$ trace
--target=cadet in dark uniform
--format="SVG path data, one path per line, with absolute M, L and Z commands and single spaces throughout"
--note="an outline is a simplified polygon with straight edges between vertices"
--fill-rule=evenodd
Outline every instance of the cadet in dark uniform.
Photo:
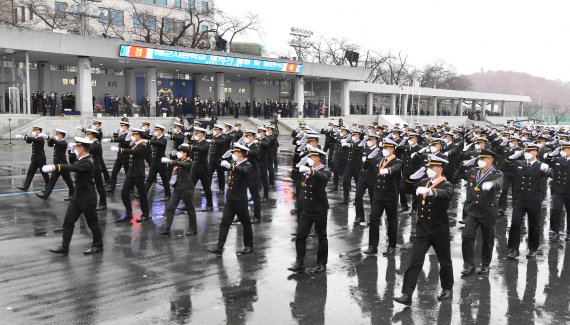
M 113 133 L 113 137 L 109 139 L 103 139 L 102 142 L 110 142 L 118 144 L 118 148 L 123 150 L 118 150 L 116 159 L 112 170 L 110 182 L 109 187 L 107 190 L 108 193 L 114 193 L 116 185 L 117 177 L 122 167 L 127 175 L 128 174 L 129 166 L 129 154 L 124 151 L 130 148 L 131 136 L 128 132 L 129 132 L 130 123 L 126 121 L 121 121 L 120 124 L 121 125 L 120 129 Z
M 257 161 L 259 170 L 260 178 L 260 183 L 263 188 L 263 197 L 262 202 L 268 202 L 269 186 L 268 177 L 268 173 L 269 165 L 268 161 L 271 155 L 271 145 L 272 147 L 271 139 L 266 136 L 267 129 L 263 127 L 258 127 L 257 139 L 259 142 L 259 153 Z
M 170 199 L 171 193 L 167 169 L 167 166 L 164 165 L 161 160 L 165 157 L 165 153 L 167 145 L 167 139 L 164 135 L 165 127 L 159 124 L 155 124 L 154 133 L 151 139 L 144 139 L 146 144 L 152 148 L 146 151 L 151 153 L 151 161 L 148 176 L 145 183 L 146 193 L 149 193 L 151 185 L 157 181 L 157 173 L 161 179 L 165 197 L 162 201 L 166 202 Z
M 550 240 L 554 242 L 559 240 L 560 236 L 560 219 L 563 208 L 566 208 L 566 229 L 567 227 L 565 241 L 570 241 L 570 154 L 570 142 L 560 141 L 560 147 L 547 155 L 545 161 L 551 168 L 551 172 L 550 176 L 552 177 L 551 188 L 551 197 L 552 203 L 550 213 Z
M 210 185 L 211 184 L 210 177 L 208 170 L 208 160 L 210 144 L 206 141 L 205 136 L 207 130 L 199 127 L 194 127 L 194 133 L 195 141 L 189 145 L 192 151 L 191 156 L 194 162 L 193 171 L 192 169 L 194 184 L 195 186 L 199 180 L 200 181 L 206 198 L 206 207 L 200 211 L 213 211 L 213 204 L 212 193 Z
M 99 197 L 99 204 L 96 209 L 99 211 L 107 209 L 106 193 L 103 181 L 102 171 L 103 161 L 103 154 L 102 147 L 98 139 L 98 130 L 86 128 L 84 131 L 87 137 L 93 142 L 90 146 L 90 153 L 93 159 L 94 169 L 94 173 L 93 177 L 94 181 Z
M 248 148 L 242 145 L 235 143 L 232 149 L 232 157 L 233 163 L 230 163 L 226 160 L 222 160 L 221 165 L 229 171 L 227 182 L 226 200 L 221 221 L 217 247 L 207 250 L 218 255 L 222 255 L 229 230 L 233 220 L 236 215 L 243 228 L 243 237 L 244 247 L 240 254 L 248 254 L 253 252 L 253 235 L 251 223 L 249 216 L 247 191 L 249 180 L 249 175 L 252 170 L 252 165 L 249 161 L 248 154 Z
M 274 187 L 275 183 L 275 174 L 276 168 L 275 170 L 277 155 L 278 139 L 274 132 L 277 131 L 273 125 L 266 125 L 265 127 L 267 130 L 266 135 L 269 140 L 270 145 L 269 146 L 269 152 L 267 156 L 268 168 L 268 182 L 269 186 Z
M 176 122 L 173 125 L 173 129 L 169 131 L 167 137 L 172 140 L 173 146 L 173 150 L 170 154 L 170 157 L 172 160 L 177 158 L 175 153 L 178 149 L 180 145 L 184 143 L 185 136 L 182 130 L 184 126 L 180 123 Z M 172 173 L 173 167 L 172 165 L 168 165 L 167 170 L 167 177 L 170 182 Z
M 499 214 L 503 217 L 506 213 L 508 192 L 510 187 L 511 188 L 513 195 L 515 190 L 515 176 L 516 174 L 511 164 L 507 163 L 506 162 L 507 157 L 514 155 L 517 152 L 522 152 L 522 148 L 519 147 L 519 140 L 521 139 L 515 136 L 511 136 L 509 140 L 509 147 L 504 149 L 502 155 L 505 162 L 502 167 L 501 170 L 504 176 L 503 186 L 499 201 Z
M 276 120 L 275 120 L 271 122 L 271 133 L 268 134 L 274 136 L 274 144 L 272 150 L 273 163 L 273 167 L 274 171 L 278 171 L 278 167 L 279 163 L 278 161 L 279 143 L 279 135 L 280 133 L 277 122 Z M 271 182 L 271 173 L 270 175 L 270 185 L 274 185 Z
M 147 147 L 144 139 L 142 139 L 142 134 L 145 130 L 133 128 L 131 131 L 133 139 L 135 143 L 133 147 L 129 149 L 125 149 L 120 147 L 111 147 L 111 150 L 117 152 L 121 155 L 125 154 L 129 156 L 129 167 L 123 186 L 121 193 L 121 198 L 126 210 L 126 217 L 123 219 L 118 219 L 117 222 L 128 221 L 132 220 L 132 206 L 130 198 L 131 191 L 136 187 L 139 197 L 142 216 L 135 221 L 142 222 L 149 219 L 149 208 L 147 195 L 144 181 L 145 179 L 145 158 Z
M 311 147 L 309 154 L 308 166 L 300 166 L 299 169 L 303 176 L 303 181 L 301 185 L 302 190 L 299 196 L 299 206 L 300 214 L 298 230 L 298 234 L 296 238 L 296 261 L 294 265 L 287 269 L 293 272 L 303 272 L 306 252 L 306 240 L 314 223 L 318 239 L 317 265 L 313 272 L 325 272 L 328 259 L 327 217 L 329 206 L 327 195 L 326 187 L 331 175 L 329 169 L 322 163 L 325 159 L 326 153 L 319 149 Z
M 478 271 L 479 274 L 485 274 L 489 272 L 489 267 L 491 262 L 495 238 L 495 222 L 498 217 L 498 207 L 497 196 L 500 194 L 503 181 L 503 176 L 501 172 L 495 169 L 494 163 L 497 155 L 492 151 L 485 149 L 481 149 L 478 159 L 476 168 L 471 168 L 465 172 L 459 175 L 467 180 L 466 198 L 463 209 L 463 215 L 465 226 L 463 230 L 462 245 L 462 251 L 464 263 L 464 267 L 461 273 L 466 276 L 474 274 L 476 270 L 475 265 L 475 243 L 477 228 L 481 229 L 482 244 L 481 257 L 481 267 Z M 459 167 L 464 170 L 469 167 Z
M 349 200 L 349 194 L 352 188 L 351 186 L 351 182 L 354 178 L 355 185 L 358 186 L 358 179 L 362 164 L 362 154 L 364 146 L 360 145 L 362 140 L 361 139 L 362 133 L 358 129 L 351 131 L 351 140 L 341 144 L 342 148 L 348 147 L 348 154 L 346 162 L 344 166 L 343 181 L 343 204 L 348 204 Z
M 335 150 L 333 159 L 334 159 L 333 189 L 333 191 L 338 191 L 339 178 L 344 175 L 344 173 L 350 148 L 350 144 L 347 142 L 351 139 L 348 138 L 349 131 L 346 127 L 341 128 L 339 135 L 336 138 Z
M 536 144 L 527 142 L 524 148 L 524 160 L 516 160 L 523 156 L 523 151 L 518 151 L 505 159 L 505 164 L 513 169 L 515 185 L 513 195 L 513 211 L 510 229 L 508 239 L 508 247 L 510 251 L 507 257 L 510 259 L 516 259 L 519 255 L 519 251 L 521 232 L 521 226 L 526 213 L 528 216 L 528 250 L 527 258 L 531 258 L 535 257 L 539 246 L 540 238 L 540 213 L 542 198 L 541 178 L 548 176 L 549 166 L 537 160 L 538 151 L 539 149 Z
M 209 162 L 209 166 L 210 180 L 212 180 L 215 171 L 217 175 L 218 185 L 218 194 L 224 194 L 225 188 L 225 172 L 224 168 L 220 166 L 223 154 L 228 150 L 229 146 L 230 139 L 226 135 L 222 134 L 223 127 L 221 125 L 215 124 L 212 132 L 212 137 L 206 140 L 210 145 L 209 153 L 210 155 Z
M 166 221 L 164 230 L 159 232 L 160 234 L 169 236 L 175 212 L 178 205 L 181 200 L 184 201 L 186 211 L 187 211 L 189 219 L 189 229 L 185 236 L 196 235 L 197 233 L 197 225 L 195 208 L 193 203 L 194 187 L 194 183 L 192 177 L 193 162 L 190 158 L 191 150 L 190 146 L 186 144 L 183 144 L 178 147 L 177 156 L 178 160 L 174 160 L 164 157 L 161 158 L 161 162 L 169 164 L 174 166 L 173 170 L 177 175 L 176 181 L 173 187 L 174 191 L 166 207 L 165 214 Z
M 412 174 L 419 169 L 420 169 L 423 163 L 422 158 L 422 154 L 419 152 L 424 149 L 419 143 L 419 134 L 412 132 L 408 134 L 407 143 L 400 147 L 402 160 L 402 173 L 403 179 L 406 179 Z M 410 215 L 415 215 L 417 212 L 418 200 L 416 195 L 413 193 L 411 193 L 412 199 L 411 210 Z M 405 194 L 402 189 L 400 186 L 400 191 Z M 403 213 L 406 210 L 402 210 Z
M 395 156 L 396 142 L 386 138 L 383 144 L 382 157 L 375 168 L 376 173 L 373 199 L 371 209 L 371 215 L 369 233 L 369 244 L 368 249 L 363 252 L 366 254 L 377 254 L 377 249 L 379 242 L 379 228 L 382 215 L 386 211 L 387 218 L 388 248 L 382 255 L 389 256 L 395 254 L 397 238 L 397 210 L 399 193 L 398 189 L 400 180 L 400 175 L 402 167 L 402 161 Z
M 248 161 L 252 166 L 252 170 L 248 174 L 248 189 L 251 195 L 254 205 L 254 211 L 253 224 L 261 222 L 261 201 L 259 192 L 260 176 L 258 164 L 258 160 L 260 151 L 259 142 L 255 138 L 256 131 L 251 130 L 245 130 L 244 134 L 246 143 L 246 147 L 248 148 L 247 155 Z
M 85 255 L 103 252 L 102 234 L 98 224 L 98 220 L 96 210 L 96 196 L 95 187 L 93 181 L 93 159 L 89 153 L 89 145 L 93 142 L 85 138 L 75 137 L 75 147 L 78 159 L 74 164 L 59 165 L 47 165 L 42 168 L 44 173 L 53 172 L 64 172 L 62 171 L 74 172 L 76 176 L 76 186 L 73 197 L 70 202 L 64 219 L 63 228 L 62 244 L 56 248 L 48 251 L 57 254 L 67 255 L 69 251 L 69 246 L 73 234 L 74 226 L 82 213 L 85 217 L 86 222 L 92 233 L 93 237 L 92 247 L 84 251 Z
M 102 143 L 103 133 L 102 126 L 101 128 L 102 122 L 99 120 L 94 119 L 92 122 L 94 128 L 97 132 L 96 135 L 97 139 L 100 144 Z M 104 161 L 102 159 L 100 167 L 103 175 L 105 184 L 109 184 L 110 180 L 110 176 Z
M 150 127 L 150 123 L 147 121 L 143 121 L 141 126 L 140 129 L 144 131 L 141 134 L 142 139 L 147 140 L 151 140 L 153 136 L 151 133 Z M 145 160 L 149 168 L 152 166 L 152 149 L 150 145 L 147 145 L 147 151 L 145 156 Z
M 362 167 L 359 173 L 355 196 L 355 208 L 356 214 L 354 224 L 358 224 L 365 222 L 364 207 L 364 195 L 367 190 L 369 195 L 371 206 L 374 196 L 374 189 L 376 180 L 378 159 L 379 160 L 381 156 L 381 150 L 378 146 L 379 138 L 376 134 L 369 134 L 367 137 L 366 147 L 363 151 L 362 158 Z
M 53 161 L 53 165 L 61 164 L 63 165 L 68 163 L 66 156 L 66 153 L 68 145 L 65 138 L 66 134 L 66 131 L 59 129 L 55 129 L 55 136 L 47 136 L 48 146 L 49 146 L 54 148 Z M 61 175 L 65 182 L 68 188 L 68 198 L 64 199 L 67 201 L 73 196 L 74 190 L 74 185 L 70 175 L 68 171 L 60 173 L 56 171 L 52 173 L 48 183 L 44 189 L 43 193 L 35 193 L 40 198 L 46 200 L 48 199 L 60 175 Z
M 434 247 L 440 266 L 440 278 L 442 291 L 437 300 L 446 300 L 452 298 L 453 276 L 453 267 L 451 259 L 449 219 L 447 211 L 454 192 L 454 186 L 444 178 L 443 173 L 444 167 L 448 162 L 444 159 L 434 155 L 430 155 L 427 165 L 428 169 L 423 167 L 403 182 L 405 192 L 415 191 L 420 201 L 418 208 L 418 215 L 416 227 L 416 238 L 413 244 L 411 262 L 405 273 L 402 289 L 402 296 L 393 299 L 394 301 L 407 305 L 412 303 L 412 295 L 414 291 L 427 253 L 430 247 Z M 427 178 L 423 176 L 427 173 Z
M 42 134 L 42 128 L 39 126 L 33 126 L 31 132 L 24 136 L 20 135 L 15 135 L 16 139 L 21 139 L 25 140 L 29 144 L 31 144 L 31 148 L 32 152 L 31 160 L 23 186 L 17 188 L 22 191 L 27 192 L 30 186 L 34 176 L 37 170 L 39 169 L 43 177 L 46 184 L 47 185 L 49 181 L 49 174 L 42 172 L 41 168 L 46 164 L 46 157 L 44 149 L 46 135 Z

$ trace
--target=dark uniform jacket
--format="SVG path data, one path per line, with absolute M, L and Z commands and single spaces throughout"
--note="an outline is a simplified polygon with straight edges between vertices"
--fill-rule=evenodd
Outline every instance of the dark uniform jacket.
M 259 140 L 259 147 L 260 149 L 258 159 L 258 165 L 265 166 L 268 164 L 268 160 L 270 159 L 271 151 L 271 142 L 269 138 L 268 137 L 264 137 L 257 140 Z
M 151 147 L 151 151 L 152 165 L 153 166 L 157 167 L 162 166 L 161 158 L 165 157 L 165 153 L 167 145 L 167 140 L 165 136 L 163 136 L 159 138 L 155 136 L 151 138 L 149 142 Z
M 87 155 L 82 158 L 77 159 L 74 164 L 60 164 L 56 165 L 56 171 L 60 172 L 64 171 L 75 172 L 75 189 L 72 200 L 78 202 L 95 201 L 97 198 L 93 177 L 94 171 L 94 163 L 91 155 Z
M 192 151 L 191 156 L 194 162 L 193 173 L 201 173 L 208 172 L 208 166 L 209 150 L 210 144 L 204 139 L 201 141 L 197 141 L 193 142 L 190 146 Z
M 126 150 L 130 148 L 130 138 L 127 142 L 127 139 L 128 133 L 124 133 L 120 135 L 114 133 L 112 139 L 111 137 L 111 142 L 116 143 L 117 143 L 120 150 L 117 153 L 117 158 L 121 158 L 122 159 L 127 160 L 129 159 L 129 155 L 130 154 L 125 151 Z
M 350 142 L 351 147 L 350 145 L 348 152 L 347 163 L 346 168 L 349 170 L 359 171 L 361 169 L 362 163 L 362 157 L 363 147 L 359 147 L 360 140 L 359 142 L 358 142 Z
M 192 174 L 193 162 L 190 158 L 184 161 L 178 160 L 172 160 L 170 164 L 177 167 L 176 175 L 177 173 L 176 181 L 173 187 L 176 190 L 182 191 L 186 190 L 193 191 L 195 185 L 192 178 Z
M 58 140 L 54 137 L 48 137 L 47 139 L 49 148 L 50 147 L 54 147 L 53 160 L 53 164 L 67 164 L 68 162 L 66 157 L 67 147 L 67 141 L 64 139 Z
M 543 195 L 543 190 L 541 186 L 541 179 L 549 175 L 540 169 L 541 162 L 537 160 L 529 167 L 526 160 L 519 160 L 513 161 L 508 158 L 505 161 L 505 165 L 512 167 L 513 174 L 515 183 L 513 197 L 514 200 L 519 200 L 525 202 L 533 202 L 542 201 Z
M 218 165 L 222 158 L 222 156 L 229 148 L 229 140 L 227 136 L 221 134 L 211 138 L 212 142 L 210 144 L 209 155 L 210 153 L 210 163 Z
M 104 162 L 103 159 L 102 145 L 96 140 L 90 146 L 90 154 L 93 160 L 94 167 L 94 171 L 97 172 L 101 171 Z
M 42 137 L 38 137 L 28 136 L 27 135 L 23 138 L 27 143 L 32 145 L 32 153 L 31 160 L 33 161 L 46 163 L 46 157 L 44 149 L 45 141 L 46 140 Z
M 185 137 L 183 132 L 181 131 L 177 133 L 170 134 L 170 137 L 173 141 L 173 150 L 178 150 L 179 146 L 184 143 L 184 141 Z
M 326 190 L 326 186 L 331 176 L 330 170 L 324 165 L 320 165 L 319 167 L 313 168 L 310 175 L 303 174 L 304 179 L 301 183 L 301 189 L 302 191 L 299 197 L 299 207 L 302 212 L 307 215 L 319 215 L 325 213 L 329 208 L 329 204 Z
M 379 159 L 382 157 L 381 153 L 381 149 L 377 147 L 371 148 L 368 147 L 363 150 L 362 156 L 364 159 L 364 163 L 363 161 L 360 169 L 358 181 L 368 181 L 372 180 L 375 181 L 376 176 L 378 172 L 377 167 Z M 375 151 L 375 150 L 379 150 L 377 154 L 374 158 L 368 158 L 371 153 Z
M 231 167 L 227 179 L 227 184 L 226 201 L 240 201 L 246 203 L 248 199 L 247 197 L 248 179 L 253 167 L 248 158 L 248 159 L 243 160 L 239 163 L 234 163 Z
M 384 157 L 378 161 L 376 168 L 377 173 L 375 187 L 374 200 L 383 201 L 396 201 L 399 196 L 398 185 L 400 181 L 400 174 L 402 166 L 402 161 L 394 156 L 393 155 L 393 159 L 390 160 L 384 168 L 389 169 L 389 174 L 384 175 L 380 175 L 380 170 L 385 161 L 388 161 L 388 159 Z
M 421 168 L 423 162 L 422 159 L 422 155 L 417 152 L 424 148 L 418 144 L 412 147 L 408 145 L 404 145 L 401 150 L 402 150 L 402 173 L 405 178 L 409 177 L 410 175 L 414 173 Z
M 147 148 L 146 144 L 142 143 L 132 147 L 131 149 L 124 149 L 120 148 L 119 153 L 129 155 L 129 169 L 126 177 L 140 177 L 145 178 L 145 157 Z
M 550 172 L 550 176 L 552 180 L 550 184 L 551 188 L 551 193 L 555 194 L 554 193 L 562 195 L 566 198 L 570 198 L 570 158 L 566 158 L 562 157 L 556 158 L 547 156 L 545 161 L 551 168 Z
M 248 161 L 252 166 L 252 170 L 249 174 L 249 178 L 258 178 L 260 174 L 259 175 L 258 159 L 260 151 L 260 147 L 259 144 L 253 142 L 247 145 L 249 149 L 248 154 L 247 152 Z
M 478 168 L 470 168 L 469 170 L 463 173 L 461 177 L 467 180 L 467 187 L 466 200 L 464 203 L 463 212 L 464 216 L 471 216 L 480 219 L 496 219 L 498 216 L 498 206 L 497 197 L 500 195 L 503 183 L 503 173 L 495 169 L 489 172 L 485 178 L 479 181 L 479 185 L 477 185 L 477 177 L 482 171 Z M 493 187 L 488 191 L 483 191 L 481 188 L 484 182 L 493 182 Z

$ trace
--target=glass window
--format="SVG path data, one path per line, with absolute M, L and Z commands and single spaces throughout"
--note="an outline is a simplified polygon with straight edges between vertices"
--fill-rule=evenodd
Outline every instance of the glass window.
M 156 5 L 165 6 L 167 6 L 167 0 L 156 0 L 154 1 Z
M 203 24 L 201 25 L 200 26 L 200 32 L 203 33 L 204 33 L 208 32 L 209 28 L 209 26 L 207 25 Z
M 121 10 L 110 9 L 111 24 L 114 25 L 119 26 L 123 26 L 124 24 L 124 12 Z
M 207 1 L 201 1 L 201 11 L 204 12 L 208 12 L 209 10 L 209 2 Z
M 165 33 L 170 33 L 174 32 L 174 26 L 173 19 L 171 18 L 164 18 L 163 21 L 164 27 L 163 25 Z
M 173 7 L 176 8 L 181 8 L 182 6 L 182 0 L 174 0 L 173 3 Z
M 100 23 L 105 25 L 109 24 L 109 9 L 102 7 L 100 7 L 99 10 L 99 19 Z
M 194 10 L 196 7 L 196 0 L 188 0 L 188 7 L 190 10 Z
M 64 11 L 64 6 L 67 5 L 66 3 L 58 1 L 55 1 L 55 12 L 58 13 L 63 13 Z

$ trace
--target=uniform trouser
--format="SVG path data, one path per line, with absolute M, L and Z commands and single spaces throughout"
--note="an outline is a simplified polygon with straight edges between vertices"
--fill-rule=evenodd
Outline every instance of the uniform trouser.
M 208 174 L 210 174 L 207 172 L 198 172 L 193 174 L 193 181 L 195 186 L 199 180 L 200 181 L 205 194 L 207 203 L 207 207 L 213 207 L 212 190 L 211 192 L 210 182 L 211 184 L 210 178 Z
M 263 188 L 263 198 L 268 198 L 269 189 L 268 176 L 268 166 L 266 165 L 258 165 L 260 173 L 260 181 L 261 185 Z
M 408 201 L 407 194 L 402 191 L 401 190 L 400 186 L 400 182 L 397 183 L 398 189 L 400 202 L 400 206 L 403 208 L 407 208 L 408 206 Z
M 419 237 L 413 242 L 412 255 L 410 265 L 406 271 L 404 276 L 404 280 L 402 289 L 402 293 L 412 295 L 415 289 L 425 259 L 425 255 L 431 246 L 433 247 L 439 262 L 440 270 L 440 277 L 441 287 L 444 289 L 451 290 L 454 282 L 453 275 L 453 267 L 450 254 L 450 241 L 449 233 L 441 233 L 443 234 L 432 235 L 428 237 Z
M 267 172 L 268 170 L 268 184 L 272 186 L 275 184 L 275 175 L 274 162 L 274 158 L 272 157 L 268 159 Z
M 93 201 L 70 201 L 64 220 L 63 227 L 63 231 L 62 246 L 64 249 L 68 249 L 73 233 L 75 224 L 83 212 L 86 222 L 92 233 L 93 237 L 92 247 L 103 247 L 102 234 L 98 223 L 98 219 L 96 211 L 96 203 L 94 199 Z
M 242 225 L 243 229 L 243 236 L 244 246 L 253 247 L 253 235 L 251 221 L 249 215 L 248 205 L 246 200 L 242 201 L 227 201 L 224 207 L 223 213 L 221 221 L 218 242 L 218 248 L 223 248 L 225 244 L 229 230 L 233 221 L 236 216 Z
M 27 173 L 25 181 L 23 187 L 27 190 L 30 186 L 34 176 L 37 170 L 39 169 L 43 177 L 46 184 L 47 185 L 49 181 L 49 175 L 46 173 L 42 173 L 41 168 L 46 164 L 45 160 L 31 160 L 31 162 L 27 171 Z
M 333 185 L 336 189 L 338 187 L 339 181 L 340 176 L 344 176 L 344 172 L 347 161 L 346 159 L 342 160 L 338 160 L 334 162 L 334 166 Z
M 354 179 L 356 187 L 358 184 L 359 169 L 348 167 L 348 164 L 347 167 L 344 172 L 343 177 L 343 197 L 344 201 L 348 201 L 349 200 L 349 196 L 351 189 L 351 181 Z
M 537 250 L 539 246 L 540 234 L 539 227 L 541 203 L 540 201 L 528 201 L 514 200 L 513 207 L 513 211 L 510 230 L 509 229 L 508 248 L 518 250 L 520 245 L 521 227 L 525 214 L 528 214 L 528 249 L 533 251 Z
M 364 210 L 364 196 L 366 191 L 368 191 L 371 206 L 374 196 L 374 185 L 375 179 L 369 179 L 365 180 L 359 179 L 356 185 L 355 204 L 355 210 L 356 214 L 355 221 L 365 221 Z
M 109 183 L 110 181 L 110 176 L 104 161 L 102 159 L 101 164 L 101 168 L 102 174 L 104 178 L 105 183 Z
M 376 192 L 375 198 L 372 202 L 371 214 L 369 232 L 369 246 L 374 247 L 378 247 L 379 239 L 379 232 L 380 220 L 385 210 L 386 211 L 387 219 L 387 230 L 389 245 L 389 247 L 396 247 L 397 237 L 397 197 L 391 201 L 381 201 L 382 198 L 376 198 L 381 195 Z
M 176 188 L 173 192 L 167 205 L 165 213 L 166 221 L 165 229 L 170 230 L 171 228 L 175 212 L 178 205 L 181 200 L 184 202 L 186 211 L 187 211 L 189 219 L 189 231 L 196 231 L 197 229 L 196 213 L 195 208 L 193 202 L 193 194 L 194 194 L 192 190 L 176 190 Z
M 481 255 L 481 265 L 489 266 L 491 262 L 494 245 L 495 235 L 495 221 L 494 217 L 478 218 L 468 215 L 465 218 L 465 226 L 463 230 L 462 247 L 463 262 L 467 265 L 475 266 L 475 244 L 477 229 L 481 229 L 482 244 Z
M 551 213 L 550 218 L 550 228 L 554 233 L 558 234 L 560 229 L 560 222 L 562 211 L 565 206 L 566 210 L 566 221 L 567 233 L 570 234 L 570 198 L 566 198 L 561 194 L 557 193 L 553 193 L 551 197 L 552 203 L 550 213 Z
M 60 172 L 54 171 L 51 175 L 47 184 L 44 190 L 44 194 L 47 198 L 50 195 L 54 188 L 56 183 L 60 176 L 61 175 L 66 184 L 68 188 L 68 194 L 70 197 L 73 196 L 74 192 L 74 184 L 71 178 L 69 171 L 64 171 Z
M 223 192 L 225 189 L 225 169 L 221 166 L 220 165 L 220 161 L 210 165 L 210 179 L 212 183 L 213 181 L 213 177 L 214 171 L 217 175 L 218 185 L 219 190 Z
M 103 179 L 101 171 L 95 170 L 94 173 L 94 181 L 99 197 L 99 205 L 101 206 L 105 206 L 107 205 L 106 198 L 106 194 L 104 186 Z
M 273 165 L 270 165 L 270 167 L 274 168 L 276 171 L 278 168 L 278 148 L 280 148 L 276 146 L 272 149 L 272 153 L 273 159 L 272 158 Z
M 169 183 L 169 180 L 167 176 L 167 170 L 165 165 L 155 166 L 151 165 L 145 184 L 146 189 L 146 193 L 148 193 L 152 185 L 157 179 L 157 174 L 160 176 L 164 190 L 165 197 L 171 197 L 171 191 Z
M 296 241 L 296 251 L 297 255 L 296 260 L 299 265 L 304 265 L 304 262 L 306 254 L 306 240 L 310 233 L 311 229 L 314 223 L 318 239 L 317 261 L 317 265 L 326 265 L 328 261 L 328 250 L 327 227 L 327 210 L 317 214 L 307 214 L 304 210 L 300 215 Z
M 142 212 L 143 216 L 149 216 L 149 207 L 148 202 L 147 195 L 144 182 L 144 177 L 126 177 L 123 186 L 121 193 L 121 197 L 126 210 L 127 217 L 128 216 L 132 215 L 132 206 L 130 198 L 130 193 L 135 186 L 139 195 L 140 205 Z
M 509 190 L 509 188 L 511 188 L 511 192 L 514 193 L 514 177 L 512 176 L 504 176 L 503 181 L 503 186 L 501 194 L 499 200 L 499 210 L 501 210 L 505 211 L 507 207 L 507 198 Z
M 128 160 L 126 159 L 121 158 L 117 158 L 114 163 L 111 175 L 109 186 L 110 186 L 110 190 L 113 191 L 115 190 L 117 178 L 119 173 L 122 167 L 126 175 L 128 173 L 129 167 Z
M 254 205 L 254 219 L 258 221 L 261 217 L 261 202 L 259 191 L 259 178 L 254 176 L 248 180 L 248 189 L 251 195 Z

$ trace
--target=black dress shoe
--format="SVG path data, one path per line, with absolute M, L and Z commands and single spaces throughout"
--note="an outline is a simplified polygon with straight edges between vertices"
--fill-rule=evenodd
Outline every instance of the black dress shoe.
M 529 259 L 536 257 L 536 251 L 532 250 L 529 250 L 529 251 L 526 257 Z
M 441 293 L 437 298 L 439 301 L 448 300 L 452 298 L 452 291 L 447 289 L 443 289 Z
M 376 254 L 378 253 L 378 249 L 375 247 L 370 246 L 364 251 L 363 252 L 364 254 L 371 255 Z
M 215 254 L 219 256 L 221 256 L 222 255 L 224 250 L 223 249 L 223 248 L 216 247 L 216 248 L 207 249 L 208 252 Z
M 305 270 L 304 266 L 297 263 L 295 263 L 292 267 L 286 268 L 290 271 L 296 273 L 303 273 Z
M 254 219 L 250 222 L 253 224 L 257 224 L 261 223 L 261 220 L 256 218 L 257 219 Z
M 15 187 L 18 189 L 24 192 L 27 192 L 28 190 L 29 189 L 20 186 L 19 187 Z
M 310 234 L 309 237 L 309 238 L 313 238 L 318 237 L 317 233 L 315 232 L 314 232 Z
M 160 201 L 163 202 L 168 202 L 170 199 L 170 197 L 165 197 Z
M 170 236 L 171 234 L 170 230 L 165 230 L 167 229 L 160 231 L 158 233 L 165 236 Z
M 406 206 L 407 207 L 403 207 L 399 212 L 405 212 L 409 210 L 410 209 Z
M 69 197 L 64 198 L 64 201 L 68 201 L 72 200 L 72 196 L 67 196 Z
M 396 248 L 394 247 L 388 247 L 386 251 L 384 253 L 383 251 L 383 256 L 391 256 L 395 254 L 396 250 Z
M 469 276 L 475 273 L 475 267 L 472 265 L 468 265 L 466 264 L 461 272 L 462 275 L 465 276 Z
M 101 247 L 91 247 L 83 252 L 84 255 L 90 255 L 103 252 L 103 248 Z
M 567 234 L 565 238 L 566 243 L 567 242 L 570 241 L 570 234 Z
M 519 251 L 514 249 L 512 249 L 510 253 L 507 256 L 507 258 L 513 260 L 517 259 L 519 255 Z
M 392 300 L 398 303 L 403 304 L 407 306 L 410 306 L 412 302 L 412 301 L 411 297 L 407 294 L 402 294 L 402 296 L 394 298 Z
M 344 205 L 348 205 L 349 201 L 347 200 L 343 200 L 342 203 Z
M 190 236 L 197 235 L 198 231 L 197 233 L 197 230 L 190 230 L 185 233 L 186 236 Z
M 112 189 L 106 189 L 106 193 L 110 194 L 114 194 L 114 190 Z
M 321 273 L 326 272 L 326 265 L 317 265 L 313 270 L 314 273 Z
M 295 209 L 291 209 L 290 212 L 291 215 L 296 214 L 297 210 Z
M 43 194 L 37 193 L 34 194 L 39 198 L 43 200 L 47 200 L 48 198 L 49 197 Z
M 506 216 L 506 214 L 505 210 L 499 210 L 499 216 Z
M 463 220 L 459 220 L 458 223 L 461 224 L 465 224 L 465 221 Z
M 411 215 L 416 215 L 417 214 L 417 210 L 410 210 L 412 211 L 408 214 Z
M 206 207 L 202 209 L 199 211 L 204 212 L 213 211 L 213 207 Z
M 126 222 L 130 222 L 133 216 L 132 215 L 129 215 L 125 216 L 125 218 L 120 218 L 116 220 L 117 223 Z
M 62 247 L 63 246 L 59 246 L 53 249 L 48 249 L 49 252 L 56 254 L 60 254 L 67 257 L 69 250 Z
M 364 222 L 366 221 L 363 219 L 355 219 L 354 223 L 352 224 L 357 225 L 359 225 Z
M 140 223 L 146 221 L 150 219 L 151 218 L 147 215 L 143 215 L 137 219 L 135 220 Z
M 476 272 L 479 274 L 488 274 L 490 271 L 490 267 L 486 265 L 482 265 L 480 269 Z
M 107 206 L 105 205 L 101 205 L 97 207 L 96 210 L 99 211 L 106 210 L 107 208 Z
M 251 247 L 245 246 L 239 253 L 239 255 L 244 255 L 253 253 L 254 250 L 253 247 Z

